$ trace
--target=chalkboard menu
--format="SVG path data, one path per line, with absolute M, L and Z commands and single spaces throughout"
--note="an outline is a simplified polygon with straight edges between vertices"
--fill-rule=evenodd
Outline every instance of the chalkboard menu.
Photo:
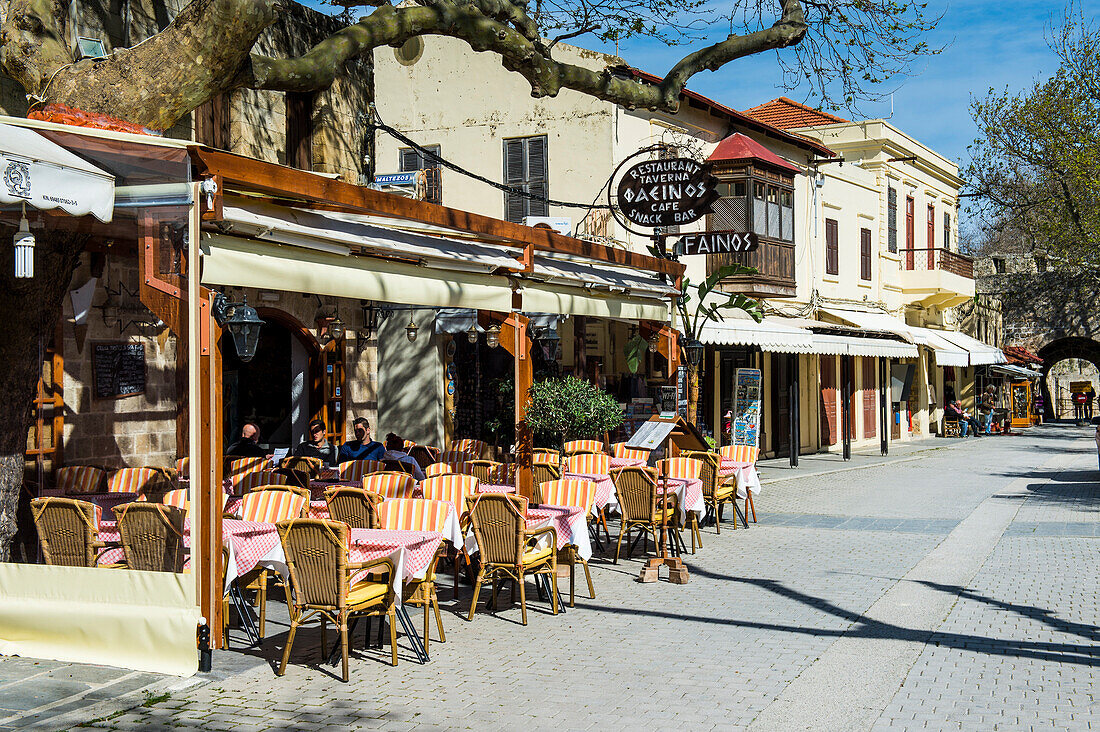
M 94 345 L 92 359 L 94 383 L 94 393 L 96 398 L 105 399 L 124 397 L 144 393 L 146 380 L 144 344 L 138 343 L 99 343 Z

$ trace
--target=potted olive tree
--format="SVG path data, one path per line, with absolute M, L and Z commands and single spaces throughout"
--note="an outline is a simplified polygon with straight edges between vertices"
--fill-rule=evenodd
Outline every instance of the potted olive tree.
M 579 439 L 595 439 L 621 425 L 623 421 L 622 409 L 612 396 L 595 385 L 572 376 L 559 379 L 549 379 L 536 383 L 531 387 L 525 417 L 526 423 L 533 433 L 555 441 L 559 454 L 563 457 L 565 441 Z

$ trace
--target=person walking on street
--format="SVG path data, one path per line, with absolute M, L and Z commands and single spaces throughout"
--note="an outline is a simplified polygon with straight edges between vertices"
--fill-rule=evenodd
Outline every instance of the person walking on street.
M 1085 391 L 1085 397 L 1086 399 L 1084 408 L 1085 412 L 1084 418 L 1091 421 L 1093 417 L 1093 405 L 1095 394 L 1093 390 L 1090 388 Z
M 1087 398 L 1083 392 L 1074 392 L 1072 397 L 1074 408 L 1074 420 L 1078 422 L 1082 421 L 1084 418 L 1084 408 Z
M 993 384 L 989 384 L 980 398 L 978 410 L 982 418 L 982 425 L 983 429 L 978 433 L 987 435 L 991 434 L 991 429 L 994 409 L 996 404 L 995 392 L 996 388 Z

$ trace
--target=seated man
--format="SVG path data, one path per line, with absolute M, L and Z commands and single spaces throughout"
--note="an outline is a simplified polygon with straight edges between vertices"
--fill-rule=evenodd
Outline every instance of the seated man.
M 960 428 L 960 433 L 963 438 L 967 437 L 969 428 L 973 427 L 975 434 L 980 434 L 979 427 L 979 423 L 962 408 L 961 402 L 956 400 L 947 404 L 944 409 L 946 418 L 958 420 Z
M 353 421 L 354 440 L 350 440 L 341 445 L 339 451 L 339 462 L 342 463 L 355 460 L 381 460 L 386 448 L 379 442 L 371 440 L 371 433 L 369 423 L 365 418 L 359 417 Z
M 326 466 L 336 466 L 338 457 L 336 447 L 326 439 L 326 425 L 320 420 L 316 419 L 309 423 L 309 434 L 294 449 L 293 453 L 294 457 L 309 457 L 321 459 Z
M 224 454 L 228 457 L 244 458 L 259 457 L 263 458 L 270 457 L 270 452 L 259 445 L 260 433 L 259 427 L 253 423 L 246 423 L 242 428 L 240 439 L 231 444 L 226 450 Z
M 386 437 L 386 449 L 381 458 L 383 460 L 393 460 L 410 465 L 412 469 L 412 475 L 416 481 L 421 481 L 425 479 L 425 474 L 415 459 L 408 455 L 404 450 L 404 439 L 393 433 L 389 433 Z

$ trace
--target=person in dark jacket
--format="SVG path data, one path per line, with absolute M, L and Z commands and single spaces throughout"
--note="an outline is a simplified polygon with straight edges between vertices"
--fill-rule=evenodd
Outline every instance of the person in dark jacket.
M 271 453 L 259 445 L 260 433 L 259 427 L 253 423 L 246 423 L 242 428 L 240 439 L 231 444 L 225 451 L 225 456 L 238 458 L 269 457 Z
M 975 435 L 981 435 L 980 426 L 977 420 L 969 415 L 962 407 L 961 402 L 956 400 L 947 403 L 944 409 L 946 418 L 958 420 L 962 437 L 967 437 L 969 429 L 973 428 Z
M 326 425 L 320 420 L 316 419 L 309 423 L 309 432 L 306 438 L 295 447 L 293 454 L 297 457 L 309 457 L 321 459 L 325 465 L 333 466 L 337 464 L 338 457 L 336 447 L 326 439 Z
M 404 448 L 404 439 L 393 433 L 389 433 L 386 437 L 386 450 L 382 457 L 383 460 L 392 460 L 410 465 L 412 469 L 412 474 L 415 480 L 420 481 L 425 480 L 425 474 L 415 459 L 408 455 Z
M 369 423 L 365 418 L 359 417 L 353 421 L 354 440 L 350 440 L 341 445 L 339 451 L 339 463 L 357 460 L 381 460 L 386 447 L 381 443 L 371 440 L 371 432 Z

